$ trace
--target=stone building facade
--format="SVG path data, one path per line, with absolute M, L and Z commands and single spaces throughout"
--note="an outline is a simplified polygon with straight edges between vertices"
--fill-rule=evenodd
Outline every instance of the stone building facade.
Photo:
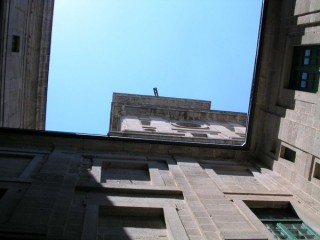
M 165 141 L 195 142 L 199 143 L 210 144 L 242 145 L 245 141 L 246 131 L 246 124 L 247 118 L 245 113 L 218 111 L 210 110 L 211 102 L 198 100 L 138 95 L 114 93 L 111 111 L 111 119 L 109 135 L 126 137 L 158 140 Z
M 320 134 L 320 94 L 319 90 L 320 42 L 320 14 L 320 1 L 267 1 L 266 15 L 262 29 L 262 38 L 260 42 L 260 55 L 257 65 L 255 92 L 256 96 L 254 112 L 251 121 L 252 129 L 250 151 L 254 156 L 302 191 L 310 195 L 315 199 L 320 200 L 319 182 Z
M 44 130 L 45 124 L 47 93 L 50 50 L 52 22 L 53 16 L 53 0 L 34 1 L 35 0 L 1 0 L 0 5 L 0 127 L 22 128 Z
M 320 137 L 319 126 L 320 108 L 319 88 L 320 2 L 312 0 L 265 0 L 264 5 L 248 123 L 246 142 L 241 145 L 173 141 L 168 139 L 144 138 L 121 135 L 121 116 L 131 116 L 131 104 L 124 104 L 123 115 L 116 108 L 112 110 L 118 118 L 110 128 L 119 133 L 108 136 L 94 136 L 77 134 L 5 129 L 0 129 L 0 239 L 220 239 L 320 239 Z M 204 105 L 209 103 L 200 101 Z

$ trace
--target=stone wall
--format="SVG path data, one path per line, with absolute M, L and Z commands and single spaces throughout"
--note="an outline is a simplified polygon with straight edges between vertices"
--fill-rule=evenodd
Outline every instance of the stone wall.
M 296 188 L 305 192 L 315 199 L 320 200 L 320 186 L 316 168 L 320 157 L 320 125 L 319 121 L 320 113 L 320 92 L 309 92 L 292 88 L 292 74 L 294 49 L 300 46 L 312 46 L 320 44 L 320 2 L 311 0 L 279 1 L 266 1 L 260 46 L 260 58 L 257 67 L 256 81 L 257 87 L 254 118 L 251 123 L 253 128 L 252 136 L 251 152 L 256 159 L 262 161 L 270 168 L 292 183 Z
M 288 181 L 280 175 L 261 166 L 256 162 L 250 162 L 246 153 L 240 150 L 222 149 L 212 149 L 189 147 L 189 151 L 183 151 L 184 147 L 141 143 L 114 141 L 103 137 L 77 136 L 73 135 L 27 132 L 2 132 L 0 136 L 0 163 L 2 171 L 0 177 L 1 201 L 0 236 L 9 238 L 34 239 L 118 239 L 122 237 L 128 239 L 139 239 L 143 237 L 151 239 L 272 239 L 272 236 L 250 208 L 262 206 L 275 207 L 286 205 L 292 206 L 302 220 L 320 234 L 320 203 L 299 191 Z
M 145 134 L 153 135 L 153 139 L 166 139 L 173 140 L 178 139 L 182 141 L 193 141 L 206 143 L 242 145 L 244 143 L 246 134 L 246 127 L 236 122 L 201 120 L 194 120 L 190 121 L 166 119 L 158 117 L 147 117 L 139 118 L 135 116 L 126 116 L 122 118 L 121 127 L 121 132 L 133 137 L 142 136 Z
M 46 105 L 50 51 L 51 35 L 54 0 L 39 0 L 35 1 L 27 0 L 17 0 L 13 1 L 5 0 L 1 2 L 0 14 L 1 18 L 0 43 L 0 84 L 1 88 L 0 101 L 0 127 L 6 127 L 36 129 L 40 129 L 44 130 L 45 126 Z
M 109 134 L 111 136 L 125 137 L 135 139 L 144 139 L 166 141 L 195 142 L 208 144 L 243 145 L 245 141 L 246 132 L 247 114 L 243 113 L 222 111 L 210 110 L 210 102 L 208 101 L 174 98 L 161 97 L 126 94 L 114 93 L 113 96 Z

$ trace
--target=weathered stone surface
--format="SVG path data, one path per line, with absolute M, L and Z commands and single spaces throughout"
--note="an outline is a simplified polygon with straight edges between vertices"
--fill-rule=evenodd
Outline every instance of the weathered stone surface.
M 20 1 L 9 1 L 5 0 L 0 2 L 0 17 L 0 61 L 1 65 L 0 72 L 0 84 L 1 88 L 0 101 L 0 127 L 22 128 L 44 130 L 45 126 L 47 94 L 48 79 L 50 52 L 51 36 L 54 0 L 32 1 L 18 0 Z
M 188 142 L 196 142 L 216 144 L 235 145 L 243 145 L 246 133 L 246 113 L 241 113 L 210 110 L 210 102 L 206 101 L 185 99 L 172 98 L 126 94 L 114 93 L 113 98 L 111 116 L 110 130 L 109 134 L 113 136 L 145 139 Z
M 286 208 L 291 206 L 300 218 L 320 235 L 320 115 L 319 94 L 290 89 L 290 76 L 293 48 L 300 45 L 320 44 L 318 13 L 320 1 L 312 0 L 283 1 L 266 0 L 259 54 L 256 71 L 254 95 L 247 142 L 244 147 L 227 148 L 220 145 L 214 147 L 154 142 L 142 137 L 146 141 L 129 140 L 98 136 L 83 136 L 72 134 L 0 129 L 0 238 L 9 239 L 94 239 L 120 238 L 141 239 L 273 239 L 272 235 L 265 226 L 253 212 L 252 208 Z M 166 119 L 182 120 L 209 121 L 211 115 L 206 112 L 210 107 L 209 102 L 193 100 L 160 98 L 134 95 L 118 95 L 115 118 L 111 129 L 123 126 L 141 131 L 143 126 L 139 114 L 145 116 L 160 129 L 168 129 Z M 244 118 L 223 112 L 216 113 L 215 128 L 221 132 L 229 127 L 220 119 L 235 119 L 237 123 L 243 123 Z M 14 74 L 10 90 L 14 95 L 19 91 L 12 86 L 19 86 L 19 68 L 12 62 Z M 137 110 L 139 105 L 155 105 L 160 101 L 162 108 L 158 112 L 151 106 Z M 21 1 L 22 7 L 26 7 L 27 1 Z M 234 134 L 239 126 L 234 125 Z M 18 102 L 12 102 L 16 107 Z

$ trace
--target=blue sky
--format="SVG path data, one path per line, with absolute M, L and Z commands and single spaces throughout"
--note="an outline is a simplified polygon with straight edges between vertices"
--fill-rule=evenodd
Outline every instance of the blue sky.
M 211 109 L 216 110 L 247 112 L 255 58 L 261 6 L 261 0 L 64 0 L 55 0 L 55 7 L 52 36 L 46 130 L 98 134 L 107 134 L 109 125 L 112 92 L 153 95 L 153 86 L 158 88 L 159 96 L 197 99 L 213 101 Z

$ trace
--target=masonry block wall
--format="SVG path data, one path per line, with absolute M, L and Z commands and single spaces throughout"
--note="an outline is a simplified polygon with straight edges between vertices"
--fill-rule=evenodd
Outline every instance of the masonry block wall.
M 319 95 L 317 81 L 320 73 L 304 66 L 319 60 L 319 22 L 320 2 L 315 0 L 267 0 L 265 6 L 256 75 L 254 109 L 251 123 L 250 144 L 247 148 L 218 146 L 209 148 L 186 145 L 155 143 L 146 139 L 121 141 L 115 137 L 84 136 L 70 134 L 0 129 L 0 239 L 138 239 L 143 237 L 153 239 L 269 239 L 292 230 L 299 237 L 320 239 L 320 210 Z M 15 84 L 23 78 L 15 75 L 7 87 L 19 96 L 25 85 Z M 18 50 L 19 35 L 12 34 L 12 62 L 20 61 Z M 30 1 L 9 1 L 15 8 L 20 8 L 22 19 Z M 1 1 L 1 21 L 8 6 L 8 1 Z M 9 114 L 13 124 L 15 117 L 22 113 L 19 109 Z M 36 9 L 48 6 L 44 0 Z M 1 68 L 1 83 L 3 87 L 3 68 Z M 284 222 L 285 218 L 292 220 L 294 224 Z M 32 64 L 30 69 L 39 70 Z M 12 104 L 22 106 L 13 100 Z M 2 60 L 4 51 L 1 47 Z M 11 83 L 19 87 L 11 87 Z M 1 103 L 9 103 L 6 99 Z M 299 54 L 304 58 L 299 60 Z
M 264 206 L 271 207 L 292 206 L 301 219 L 316 232 L 320 233 L 320 203 L 299 191 L 279 175 L 255 163 L 249 163 L 247 153 L 237 150 L 213 150 L 191 147 L 188 154 L 179 154 L 184 147 L 164 145 L 160 147 L 142 143 L 134 143 L 109 141 L 102 137 L 97 139 L 60 135 L 43 135 L 36 138 L 31 134 L 8 134 L 1 134 L 0 165 L 0 213 L 0 237 L 7 239 L 137 239 L 143 237 L 147 239 L 273 239 L 272 235 L 253 212 L 252 208 Z
M 44 130 L 45 124 L 47 93 L 51 36 L 54 0 L 1 0 L 0 5 L 0 85 L 0 127 L 22 128 Z
M 264 21 L 261 32 L 260 53 L 260 62 L 257 66 L 257 73 L 256 77 L 257 83 L 256 105 L 254 117 L 251 150 L 253 157 L 263 162 L 297 188 L 318 201 L 320 197 L 320 188 L 318 170 L 320 155 L 320 120 L 319 65 L 320 53 L 318 49 L 320 45 L 320 2 L 311 0 L 283 1 L 272 1 L 265 1 Z M 317 66 L 315 71 L 309 71 L 313 66 Z M 313 62 L 310 62 L 311 57 Z
M 127 137 L 135 139 L 145 139 L 163 141 L 173 141 L 211 144 L 238 145 L 240 146 L 244 144 L 246 135 L 246 130 L 247 114 L 237 112 L 210 110 L 211 102 L 209 101 L 175 98 L 150 96 L 142 95 L 117 93 L 113 93 L 110 128 L 109 131 L 109 136 L 118 136 Z

